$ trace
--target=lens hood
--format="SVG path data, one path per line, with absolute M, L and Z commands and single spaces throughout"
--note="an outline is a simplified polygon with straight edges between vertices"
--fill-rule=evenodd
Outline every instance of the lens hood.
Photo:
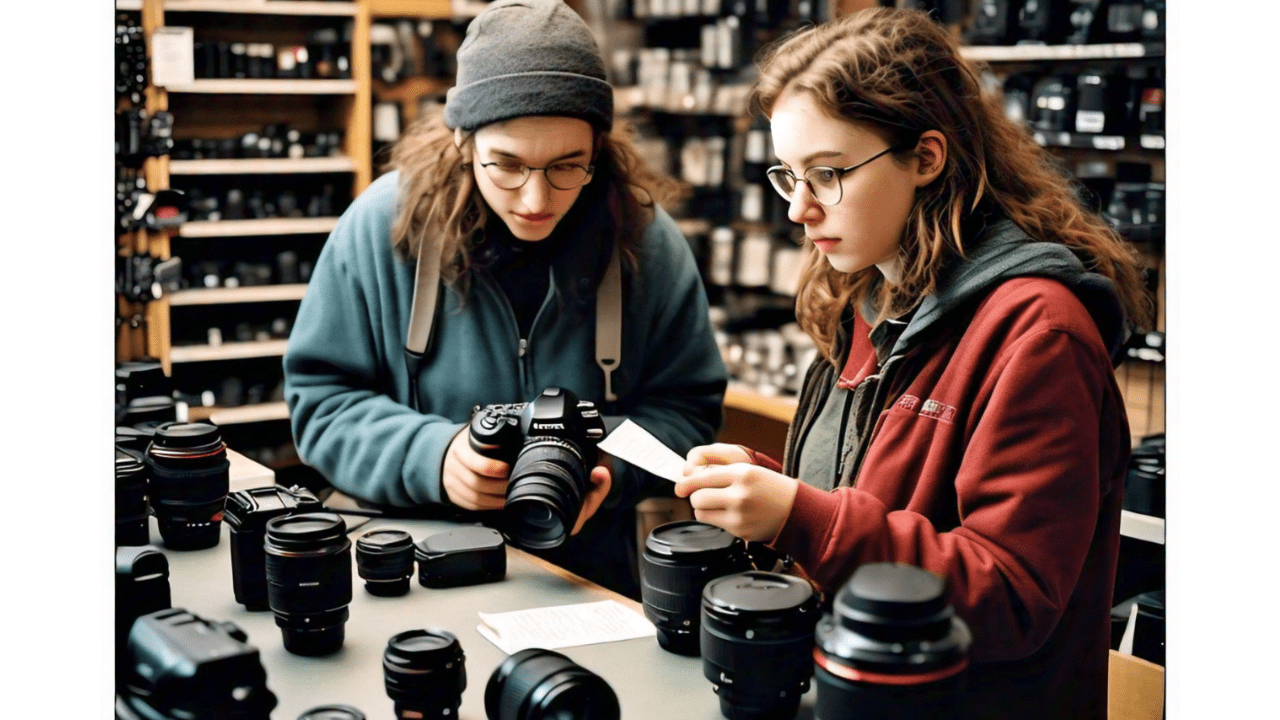
M 476 526 L 466 526 L 438 533 L 425 538 L 416 545 L 415 552 L 419 570 L 419 582 L 424 588 L 445 588 L 479 584 L 503 580 L 506 573 L 506 547 L 502 535 L 491 528 Z

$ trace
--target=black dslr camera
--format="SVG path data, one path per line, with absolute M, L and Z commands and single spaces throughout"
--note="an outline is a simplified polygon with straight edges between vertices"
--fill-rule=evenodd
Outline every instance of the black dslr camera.
M 557 547 L 565 541 L 577 519 L 589 484 L 589 474 L 596 461 L 598 444 L 606 434 L 604 422 L 593 402 L 578 399 L 571 391 L 549 387 L 537 398 L 529 403 L 476 406 L 469 429 L 469 444 L 479 454 L 509 463 L 511 468 L 506 500 L 502 513 L 504 532 L 514 544 L 531 549 L 548 549 Z

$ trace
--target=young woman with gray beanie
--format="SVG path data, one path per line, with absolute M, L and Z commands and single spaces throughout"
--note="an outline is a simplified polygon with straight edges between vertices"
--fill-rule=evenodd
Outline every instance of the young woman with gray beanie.
M 502 508 L 510 467 L 473 451 L 466 430 L 474 406 L 531 401 L 547 388 L 560 387 L 597 404 L 610 428 L 628 417 L 681 454 L 715 439 L 727 376 L 709 326 L 706 297 L 688 243 L 658 204 L 671 183 L 644 168 L 626 134 L 613 131 L 613 94 L 599 50 L 585 22 L 560 0 L 498 0 L 472 20 L 458 54 L 457 82 L 442 110 L 415 123 L 392 150 L 391 171 L 372 184 L 344 214 L 319 257 L 284 359 L 287 398 L 299 454 L 344 493 L 376 504 L 444 509 L 460 514 Z M 617 459 L 600 456 L 572 538 L 543 555 L 573 572 L 637 598 L 635 502 L 671 486 Z M 423 315 L 433 318 L 429 331 L 409 330 L 415 299 L 419 262 L 436 267 L 440 283 L 419 290 Z M 620 329 L 620 358 L 604 359 L 597 345 L 598 327 Z M 601 280 L 620 275 L 619 311 L 596 311 L 618 285 Z

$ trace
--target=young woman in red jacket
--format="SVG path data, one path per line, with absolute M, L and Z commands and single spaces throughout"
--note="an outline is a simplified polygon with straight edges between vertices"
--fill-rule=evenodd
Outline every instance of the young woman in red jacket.
M 822 355 L 808 372 L 781 466 L 745 448 L 721 444 L 694 448 L 676 494 L 690 499 L 698 519 L 790 555 L 811 579 L 832 593 L 864 562 L 894 561 L 915 564 L 947 578 L 956 610 L 974 633 L 966 714 L 982 718 L 1105 718 L 1110 606 L 1119 539 L 1120 498 L 1130 446 L 1127 419 L 1112 368 L 1127 330 L 1149 313 L 1134 253 L 1102 220 L 1084 209 L 1045 151 L 982 90 L 977 73 L 944 30 L 919 12 L 876 8 L 796 33 L 765 54 L 754 99 L 769 118 L 777 165 L 768 176 L 789 205 L 789 218 L 804 226 L 809 254 L 797 300 L 798 323 L 815 339 Z

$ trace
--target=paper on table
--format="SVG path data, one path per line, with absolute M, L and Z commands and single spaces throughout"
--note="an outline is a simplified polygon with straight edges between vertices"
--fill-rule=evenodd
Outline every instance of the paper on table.
M 528 648 L 554 649 L 652 636 L 656 634 L 655 627 L 644 617 L 614 600 L 538 608 L 500 613 L 478 613 L 482 623 L 476 627 L 478 632 L 500 649 L 509 654 Z
M 600 449 L 654 474 L 676 483 L 684 477 L 683 470 L 686 460 L 664 445 L 650 433 L 639 425 L 628 419 L 621 424 L 598 445 Z

